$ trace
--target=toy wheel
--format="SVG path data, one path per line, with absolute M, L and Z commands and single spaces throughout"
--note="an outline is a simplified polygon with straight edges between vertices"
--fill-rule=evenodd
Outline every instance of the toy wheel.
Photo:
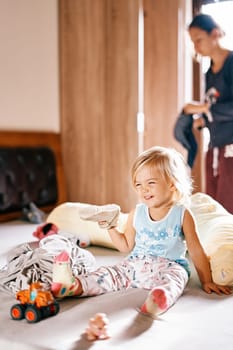
M 41 318 L 46 318 L 51 316 L 51 312 L 50 305 L 46 306 L 40 308 L 41 312 Z
M 41 314 L 40 309 L 38 309 L 33 305 L 29 305 L 31 306 L 28 306 L 25 312 L 25 317 L 28 322 L 29 323 L 33 323 L 37 322 L 41 320 Z
M 25 309 L 26 309 L 25 305 L 20 304 L 16 304 L 12 306 L 10 312 L 12 319 L 16 320 L 20 320 L 24 318 L 25 316 Z
M 53 304 L 51 304 L 50 308 L 52 316 L 53 315 L 55 315 L 59 312 L 60 308 L 59 303 L 55 301 Z
M 60 307 L 59 309 L 59 304 L 57 302 L 53 302 L 55 303 L 49 305 L 45 307 L 42 307 L 40 308 L 41 312 L 41 317 L 44 318 L 45 318 L 56 315 L 59 311 Z

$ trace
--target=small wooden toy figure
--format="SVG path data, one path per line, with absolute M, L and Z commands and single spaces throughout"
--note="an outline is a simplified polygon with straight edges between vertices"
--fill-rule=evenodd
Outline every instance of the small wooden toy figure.
M 97 313 L 94 317 L 90 318 L 86 332 L 87 339 L 91 341 L 96 340 L 102 340 L 110 338 L 110 335 L 108 329 L 109 321 L 105 313 Z

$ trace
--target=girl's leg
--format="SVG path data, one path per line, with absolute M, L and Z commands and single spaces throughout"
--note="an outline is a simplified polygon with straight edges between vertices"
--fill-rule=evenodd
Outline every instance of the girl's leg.
M 55 260 L 53 268 L 53 282 L 51 288 L 52 293 L 55 297 L 78 296 L 91 296 L 103 294 L 109 292 L 129 288 L 129 279 L 125 270 L 123 264 L 113 266 L 101 267 L 96 270 L 85 275 L 81 275 L 77 278 L 74 277 L 72 271 L 68 254 L 65 252 L 60 253 Z
M 51 287 L 51 291 L 55 297 L 59 297 L 60 298 L 68 296 L 80 295 L 82 292 L 82 287 L 78 279 L 73 276 L 70 263 L 70 258 L 67 252 L 64 251 L 58 255 L 55 259 L 55 261 L 53 265 L 53 281 Z
M 188 281 L 188 275 L 185 269 L 180 265 L 174 262 L 171 262 L 165 259 L 159 259 L 159 261 L 155 264 L 153 274 L 153 287 L 144 303 L 141 307 L 141 311 L 144 313 L 148 313 L 155 316 L 164 312 L 173 305 L 180 296 L 181 296 Z

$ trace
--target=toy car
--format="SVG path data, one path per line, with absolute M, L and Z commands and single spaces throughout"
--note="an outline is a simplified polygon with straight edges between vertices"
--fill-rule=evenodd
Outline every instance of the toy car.
M 59 304 L 54 298 L 51 292 L 44 290 L 39 282 L 34 283 L 30 284 L 29 289 L 19 291 L 16 295 L 16 299 L 21 303 L 15 304 L 11 307 L 10 314 L 13 320 L 20 320 L 24 318 L 30 323 L 34 323 L 39 321 L 44 318 L 56 315 L 59 311 Z

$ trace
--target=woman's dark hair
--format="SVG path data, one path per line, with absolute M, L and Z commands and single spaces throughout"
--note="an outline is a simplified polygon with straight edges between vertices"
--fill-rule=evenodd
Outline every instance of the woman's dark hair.
M 205 31 L 208 33 L 211 33 L 213 29 L 218 28 L 219 28 L 219 26 L 214 20 L 212 17 L 206 14 L 199 14 L 195 16 L 190 24 L 189 23 L 188 29 L 195 27 Z

